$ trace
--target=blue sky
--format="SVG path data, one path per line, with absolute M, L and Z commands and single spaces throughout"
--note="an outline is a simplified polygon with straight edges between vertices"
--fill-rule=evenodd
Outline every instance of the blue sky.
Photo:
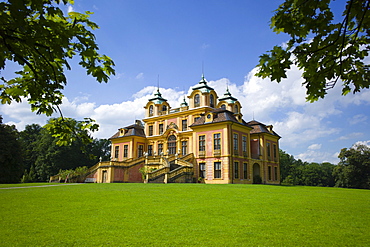
M 255 119 L 266 124 L 273 124 L 276 132 L 282 136 L 279 148 L 305 161 L 338 163 L 337 156 L 341 148 L 348 148 L 358 142 L 370 144 L 370 91 L 366 90 L 356 95 L 341 96 L 340 84 L 329 92 L 326 98 L 315 103 L 305 103 L 305 89 L 302 85 L 301 72 L 295 67 L 288 72 L 288 78 L 279 84 L 268 80 L 254 77 L 255 67 L 261 54 L 289 40 L 286 35 L 273 33 L 269 26 L 269 21 L 274 11 L 282 1 L 253 1 L 249 0 L 233 1 L 210 0 L 186 1 L 112 0 L 108 1 L 86 0 L 76 0 L 74 5 L 64 9 L 82 12 L 87 10 L 95 13 L 90 18 L 101 27 L 95 32 L 101 53 L 108 55 L 115 61 L 116 76 L 112 76 L 108 84 L 100 84 L 78 67 L 76 61 L 71 62 L 73 69 L 67 72 L 68 82 L 64 92 L 65 97 L 62 109 L 65 116 L 77 118 L 92 117 L 100 124 L 100 130 L 93 135 L 99 138 L 108 138 L 114 134 L 117 129 L 133 123 L 134 119 L 141 119 L 145 115 L 143 107 L 156 89 L 159 74 L 159 86 L 164 97 L 168 99 L 172 107 L 178 107 L 183 98 L 193 86 L 199 82 L 203 70 L 206 78 L 220 96 L 224 95 L 227 84 L 234 97 L 238 98 L 242 105 L 242 112 L 246 121 Z M 48 118 L 33 114 L 26 102 L 18 104 L 0 105 L 0 112 L 3 116 L 5 123 L 17 125 L 18 130 L 23 130 L 25 125 L 34 123 L 45 124 Z M 14 68 L 10 64 L 2 74 L 7 79 Z

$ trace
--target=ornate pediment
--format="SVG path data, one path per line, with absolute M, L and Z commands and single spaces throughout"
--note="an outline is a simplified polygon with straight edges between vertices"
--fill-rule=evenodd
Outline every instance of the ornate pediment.
M 172 129 L 170 128 L 178 130 L 178 126 L 173 122 L 171 122 L 168 126 L 167 124 L 167 129 Z

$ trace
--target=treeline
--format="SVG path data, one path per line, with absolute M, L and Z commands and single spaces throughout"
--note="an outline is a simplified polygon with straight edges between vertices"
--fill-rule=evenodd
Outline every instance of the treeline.
M 304 162 L 300 159 L 296 160 L 293 156 L 279 149 L 280 159 L 281 183 L 284 185 L 295 185 L 316 186 L 320 186 L 331 187 L 335 186 L 335 180 L 333 175 L 333 171 L 336 165 L 326 162 L 322 163 L 312 163 Z
M 348 149 L 346 148 L 342 149 L 338 157 L 341 161 L 336 165 L 327 162 L 321 163 L 310 163 L 297 160 L 292 156 L 279 149 L 280 155 L 281 183 L 283 185 L 295 185 L 316 186 L 353 188 L 370 189 L 370 147 L 363 145 L 356 145 Z
M 57 140 L 48 133 L 44 128 L 37 124 L 27 125 L 23 131 L 19 131 L 13 126 L 3 124 L 0 117 L 0 183 L 11 183 L 24 182 L 49 181 L 50 176 L 55 175 L 61 170 L 70 170 L 85 166 L 90 167 L 94 165 L 98 162 L 100 157 L 104 160 L 109 160 L 110 154 L 110 142 L 105 139 L 94 139 L 90 144 L 85 145 L 80 141 L 75 141 L 69 146 L 60 146 L 56 144 Z

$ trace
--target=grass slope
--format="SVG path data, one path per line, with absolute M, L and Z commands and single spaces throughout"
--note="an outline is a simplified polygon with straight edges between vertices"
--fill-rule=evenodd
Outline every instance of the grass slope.
M 248 246 L 365 246 L 369 244 L 370 214 L 370 191 L 333 188 L 268 186 L 262 185 L 216 185 L 194 184 L 79 184 L 81 185 L 7 189 L 0 189 L 1 210 L 0 215 L 0 246 Z
M 5 188 L 22 187 L 28 187 L 37 186 L 50 185 L 50 183 L 45 183 L 46 182 L 42 183 L 25 183 L 9 184 L 0 184 L 0 188 Z

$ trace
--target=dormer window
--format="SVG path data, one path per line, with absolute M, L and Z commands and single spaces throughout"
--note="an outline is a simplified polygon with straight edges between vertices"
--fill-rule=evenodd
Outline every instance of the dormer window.
M 226 105 L 224 104 L 223 104 L 220 106 L 222 107 L 220 108 L 225 110 L 226 109 Z
M 162 111 L 167 111 L 167 106 L 165 105 L 162 106 Z
M 212 93 L 210 96 L 210 106 L 213 107 L 214 107 L 214 97 Z
M 150 105 L 149 110 L 149 117 L 152 116 L 153 116 L 153 105 Z
M 199 107 L 200 105 L 200 98 L 199 94 L 196 94 L 194 97 L 194 107 Z
M 238 105 L 235 105 L 234 108 L 234 113 L 238 113 L 239 110 Z

